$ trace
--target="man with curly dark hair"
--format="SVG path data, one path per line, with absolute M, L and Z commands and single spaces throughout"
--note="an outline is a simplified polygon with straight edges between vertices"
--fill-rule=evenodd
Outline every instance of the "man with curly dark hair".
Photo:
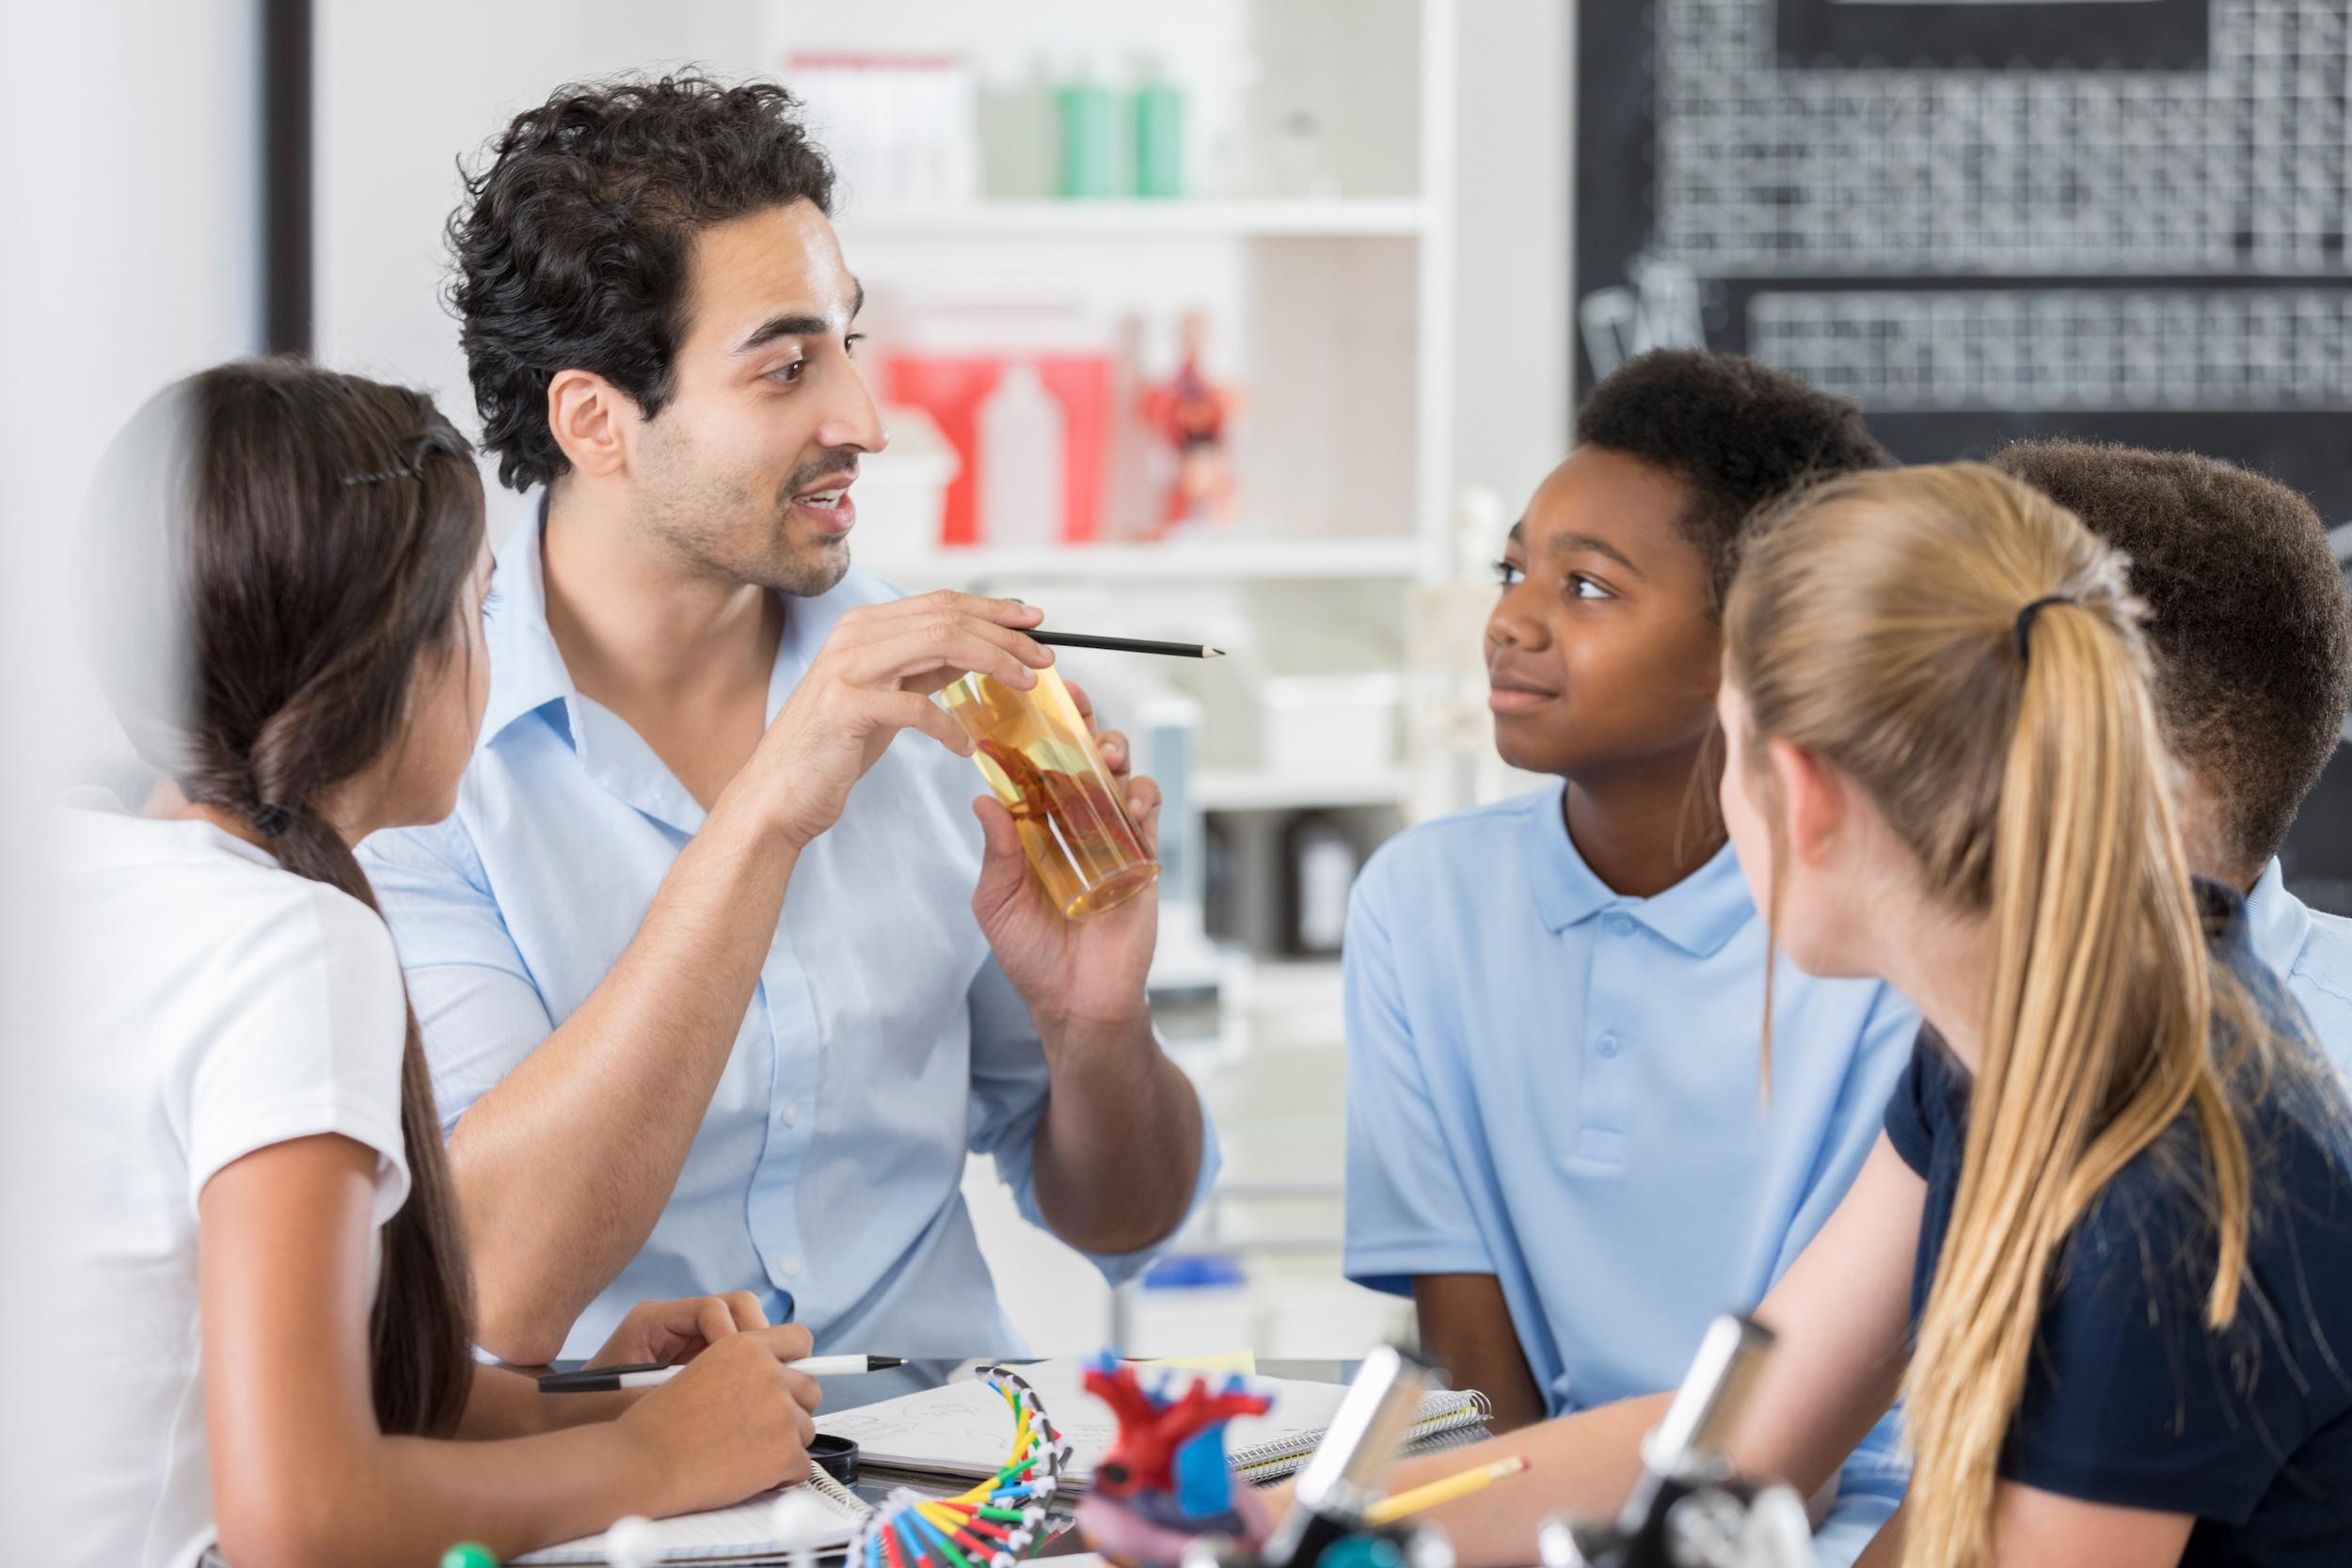
M 909 599 L 850 564 L 858 461 L 887 439 L 855 357 L 862 294 L 829 222 L 833 172 L 782 87 L 681 76 L 569 86 L 505 128 L 450 225 L 455 307 L 488 449 L 526 502 L 496 572 L 489 705 L 457 814 L 442 826 L 379 836 L 365 847 L 422 1026 L 475 1269 L 481 1342 L 505 1358 L 533 1363 L 597 1345 L 626 1304 L 646 1294 L 726 1295 L 740 1324 L 797 1315 L 820 1347 L 954 1356 L 1017 1352 L 959 1190 L 968 1153 L 991 1153 L 1023 1212 L 1121 1279 L 1177 1227 L 1216 1171 L 1216 1142 L 1193 1088 L 1158 1046 L 1144 1000 L 1156 913 L 1148 895 L 1073 926 L 1034 889 L 1011 818 L 977 792 L 968 742 L 929 695 L 972 669 L 1026 688 L 1053 655 L 1025 634 L 1041 617 L 1015 602 L 946 594 Z M 1149 834 L 1159 791 L 1138 777 L 1125 786 Z M 1106 733 L 1103 749 L 1123 775 L 1125 741 Z
M 2352 1070 L 2352 920 L 2311 910 L 2285 888 L 2279 854 L 2297 812 L 2339 746 L 2352 690 L 2352 604 L 2323 520 L 2304 498 L 2271 479 L 2199 454 L 2073 441 L 2015 444 L 1994 455 L 1994 465 L 2061 503 L 2130 558 L 2132 588 L 2146 604 L 2160 719 L 2189 779 L 2184 830 L 2196 869 L 2245 891 L 2255 950 L 2283 977 L 2324 1048 Z
M 1759 1106 L 1757 1037 L 1769 942 L 1712 803 L 1722 762 L 1713 740 L 1723 596 L 1749 515 L 1810 480 L 1889 463 L 1853 405 L 1742 357 L 1663 350 L 1630 360 L 1595 390 L 1578 416 L 1579 444 L 1538 489 L 1506 543 L 1486 642 L 1497 748 L 1508 763 L 1559 781 L 1531 794 L 1408 829 L 1375 855 L 1354 893 L 1345 945 L 1348 1129 L 1345 1272 L 1360 1283 L 1415 1298 L 1423 1345 L 1465 1386 L 1488 1393 L 1502 1429 L 1674 1386 L 1712 1314 L 1756 1304 L 1836 1207 L 1867 1154 L 1918 1025 L 1916 1011 L 1885 985 L 1781 974 L 1773 997 L 1776 1039 L 1769 1095 Z M 1889 1430 L 1851 1464 L 1818 1546 L 1825 1562 L 1849 1562 L 1894 1508 L 1903 1476 Z

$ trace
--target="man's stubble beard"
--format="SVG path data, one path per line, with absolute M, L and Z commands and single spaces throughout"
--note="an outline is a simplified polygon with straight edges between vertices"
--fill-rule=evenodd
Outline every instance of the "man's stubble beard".
M 842 580 L 851 562 L 847 536 L 797 548 L 789 535 L 789 500 L 769 512 L 772 521 L 756 546 L 744 547 L 729 528 L 711 529 L 685 519 L 734 515 L 744 508 L 739 497 L 707 498 L 703 505 L 657 502 L 646 525 L 666 546 L 698 574 L 732 584 L 755 585 L 790 597 L 813 598 L 828 592 Z
M 846 575 L 851 560 L 847 537 L 795 553 L 788 541 L 781 541 L 777 560 L 761 575 L 744 578 L 790 597 L 814 598 L 833 590 Z

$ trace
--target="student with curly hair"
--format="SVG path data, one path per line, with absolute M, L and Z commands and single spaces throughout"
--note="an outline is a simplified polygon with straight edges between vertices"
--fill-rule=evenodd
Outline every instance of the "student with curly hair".
M 1918 1021 L 1909 1003 L 1881 983 L 1780 977 L 1773 1026 L 1793 1040 L 1759 1086 L 1757 1043 L 1767 937 L 1711 803 L 1721 755 L 1713 744 L 1724 589 L 1750 514 L 1808 481 L 1887 464 L 1853 405 L 1743 358 L 1677 349 L 1634 358 L 1596 389 L 1579 415 L 1579 445 L 1538 489 L 1507 543 L 1486 641 L 1497 747 L 1506 762 L 1562 782 L 1519 798 L 1409 829 L 1376 854 L 1355 891 L 1345 946 L 1349 1116 L 1345 1270 L 1358 1282 L 1415 1297 L 1422 1342 L 1463 1386 L 1486 1391 L 1502 1429 L 1672 1386 L 1712 1314 L 1758 1301 L 1829 1215 L 1862 1163 Z M 1819 1546 L 1830 1561 L 1851 1558 L 1894 1506 L 1902 1472 L 1883 1441 L 1850 1469 Z
M 1009 816 L 977 791 L 966 739 L 929 696 L 967 670 L 1027 688 L 1053 656 L 1026 635 L 1038 610 L 954 593 L 910 598 L 850 563 L 858 461 L 887 439 L 856 359 L 861 291 L 831 228 L 832 172 L 783 87 L 681 76 L 571 86 L 512 120 L 451 222 L 455 307 L 488 446 L 507 484 L 528 492 L 497 571 L 488 714 L 453 817 L 373 838 L 364 849 L 414 994 L 476 1265 L 480 1341 L 506 1358 L 536 1362 L 596 1344 L 633 1295 L 753 1291 L 768 1317 L 803 1322 L 822 1347 L 946 1356 L 1018 1352 L 960 1192 L 968 1155 L 990 1154 L 1026 1215 L 1122 1278 L 1180 1225 L 1217 1165 L 1199 1097 L 1155 1039 L 1144 996 L 1157 911 L 1148 896 L 1073 926 L 1036 889 Z M 1157 786 L 1133 779 L 1130 802 L 1150 832 Z
M 2327 1052 L 2352 1071 L 2352 919 L 2310 910 L 2285 887 L 2278 855 L 2296 814 L 2339 744 L 2352 687 L 2352 603 L 2319 515 L 2302 497 L 2272 480 L 2201 455 L 2069 441 L 2020 443 L 1996 453 L 1993 465 L 2068 507 L 2096 534 L 2129 557 L 2132 590 L 2147 608 L 2145 632 L 2154 662 L 2156 712 L 2188 779 L 2182 828 L 2194 868 L 2243 893 L 2254 949 L 2281 977 Z

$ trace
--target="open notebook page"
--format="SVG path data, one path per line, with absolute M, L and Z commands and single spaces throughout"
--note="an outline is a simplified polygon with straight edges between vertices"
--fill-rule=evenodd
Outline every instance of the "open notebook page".
M 774 1535 L 774 1504 L 785 1489 L 769 1492 L 732 1507 L 675 1516 L 653 1522 L 665 1561 L 719 1563 L 781 1558 L 802 1544 L 821 1552 L 846 1547 L 870 1509 L 814 1465 L 803 1490 L 832 1512 L 838 1523 L 818 1536 L 788 1544 Z M 543 1564 L 604 1564 L 610 1560 L 603 1533 L 547 1547 L 513 1560 L 513 1568 Z

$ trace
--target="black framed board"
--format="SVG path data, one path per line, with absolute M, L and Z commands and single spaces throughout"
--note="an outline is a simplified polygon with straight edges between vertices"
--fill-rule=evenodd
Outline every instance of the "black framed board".
M 1625 351 L 1663 341 L 1750 352 L 1860 401 L 1889 447 L 1912 460 L 1977 453 L 2019 436 L 2067 433 L 2205 451 L 2268 472 L 2312 496 L 2333 523 L 2352 514 L 2352 279 L 2344 239 L 2352 210 L 2346 65 L 2352 0 L 1588 0 L 1578 8 L 1575 286 L 1579 395 Z
M 2332 525 L 2352 519 L 2352 0 L 1584 0 L 1577 7 L 1574 330 L 1578 396 L 1630 352 L 1677 342 L 1747 353 L 1859 401 L 1883 441 L 1907 461 L 1981 455 L 2014 438 L 2063 435 L 2201 451 L 2269 474 L 2309 495 Z M 2352 909 L 2352 845 L 2311 846 L 2303 882 L 2337 908 Z M 2312 809 L 2352 819 L 2344 755 Z

